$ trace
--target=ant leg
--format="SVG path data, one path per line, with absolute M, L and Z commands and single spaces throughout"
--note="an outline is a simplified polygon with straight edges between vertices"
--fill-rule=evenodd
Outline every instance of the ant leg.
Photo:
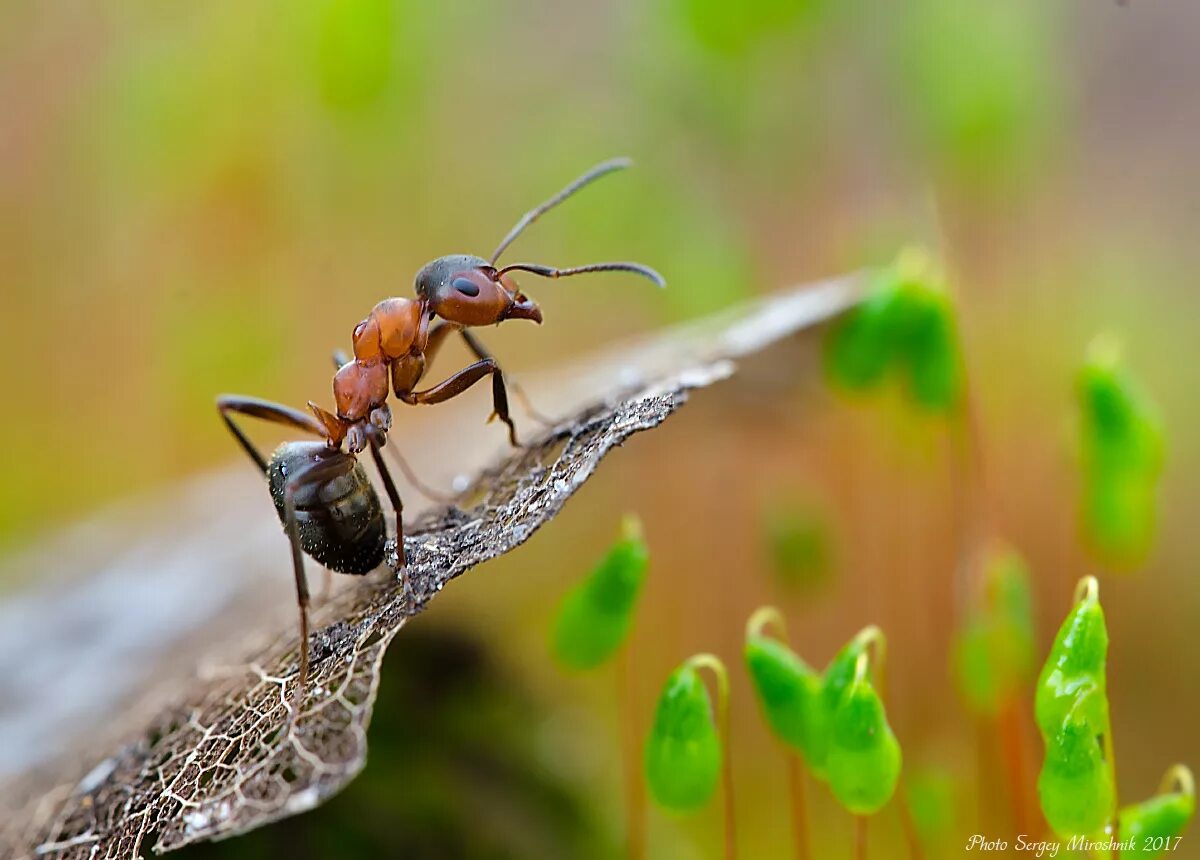
M 310 661 L 309 646 L 309 609 L 310 597 L 304 568 L 303 553 L 299 537 L 299 532 L 294 503 L 295 482 L 289 481 L 284 491 L 285 518 L 292 556 L 299 614 L 300 634 L 300 659 L 296 680 L 294 685 L 289 723 L 297 722 L 303 701 Z
M 487 360 L 495 362 L 495 358 L 479 340 L 467 329 L 459 324 L 442 321 L 435 325 L 430 331 L 428 342 L 424 353 L 427 367 L 431 365 L 434 357 L 448 335 L 456 331 L 461 335 L 468 348 L 480 361 Z M 520 386 L 510 378 L 506 382 L 527 413 L 541 424 L 548 426 L 557 423 L 538 412 Z M 515 439 L 515 428 L 509 436 Z M 507 408 L 507 398 L 506 393 L 503 398 Z
M 492 375 L 493 411 L 492 417 L 497 417 L 508 426 L 510 443 L 515 447 L 519 446 L 514 425 L 510 416 L 503 374 L 493 358 L 484 358 L 472 364 L 433 387 L 424 391 L 410 393 L 403 399 L 410 404 L 435 404 L 444 402 L 464 392 L 485 376 Z
M 522 387 L 510 376 L 507 380 L 508 387 L 527 413 L 542 425 L 549 427 L 557 423 L 554 419 L 549 418 L 536 409 Z M 460 332 L 469 349 L 479 359 L 494 359 L 494 357 L 472 332 L 464 328 Z
M 400 568 L 407 568 L 407 557 L 404 543 L 403 508 L 402 501 L 381 453 L 376 437 L 372 434 L 369 438 L 369 448 L 381 479 L 394 511 L 395 518 L 397 551 Z
M 448 335 L 458 331 L 469 349 L 481 362 L 485 360 L 495 362 L 495 358 L 468 329 L 458 324 L 443 321 L 437 324 L 431 329 L 427 346 L 425 351 L 426 367 L 430 366 L 434 357 Z M 521 402 L 526 411 L 536 420 L 543 424 L 555 423 L 538 412 L 515 381 L 509 378 L 507 385 Z M 503 402 L 504 408 L 503 413 L 497 408 L 497 415 L 508 415 L 507 394 L 503 391 L 499 397 L 495 399 L 497 403 Z M 501 388 L 504 386 L 503 375 L 497 364 L 497 373 L 501 374 Z M 515 427 L 509 436 L 515 440 Z M 512 422 L 504 417 L 505 422 L 511 426 Z
M 434 358 L 449 335 L 457 331 L 464 331 L 460 325 L 446 321 L 440 321 L 430 329 L 424 353 L 427 368 L 431 365 Z
M 310 600 L 294 503 L 295 488 L 311 480 L 324 480 L 323 470 L 316 468 L 298 475 L 287 483 L 284 494 L 285 515 L 284 520 L 291 548 L 300 622 L 300 664 L 293 694 L 293 703 L 290 721 L 294 721 L 298 716 L 309 669 L 309 624 L 308 611 Z M 225 395 L 218 398 L 217 405 L 222 418 L 241 446 L 265 475 L 268 467 L 265 459 L 233 419 L 232 414 L 240 414 L 294 427 L 325 437 L 324 430 L 314 418 L 285 406 L 254 398 Z
M 265 475 L 267 468 L 266 460 L 233 419 L 230 413 L 246 415 L 268 421 L 294 427 L 327 439 L 325 429 L 312 417 L 289 407 L 256 398 L 233 395 L 223 395 L 217 398 L 217 406 L 223 421 L 246 453 Z
M 331 460 L 308 467 L 288 478 L 284 486 L 284 521 L 291 549 L 299 615 L 300 633 L 300 660 L 292 697 L 292 710 L 288 722 L 295 723 L 299 717 L 310 667 L 310 652 L 309 645 L 310 627 L 309 618 L 310 596 L 304 564 L 304 554 L 300 539 L 295 503 L 296 491 L 310 484 L 318 484 L 344 472 L 342 464 Z

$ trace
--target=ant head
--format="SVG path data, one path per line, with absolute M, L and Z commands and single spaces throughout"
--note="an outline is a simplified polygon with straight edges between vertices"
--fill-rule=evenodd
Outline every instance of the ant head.
M 541 324 L 542 316 L 538 305 L 524 295 L 508 273 L 518 270 L 554 279 L 593 272 L 614 271 L 632 272 L 648 279 L 661 287 L 666 283 L 657 272 L 641 264 L 624 262 L 598 263 L 567 268 L 560 268 L 534 263 L 516 263 L 497 270 L 496 264 L 503 252 L 532 223 L 584 187 L 601 177 L 630 165 L 629 159 L 615 158 L 597 165 L 538 206 L 524 214 L 504 238 L 489 259 L 467 255 L 449 255 L 434 260 L 421 269 L 416 278 L 416 291 L 431 313 L 447 321 L 465 326 L 484 326 L 510 319 L 529 319 Z
M 430 262 L 418 272 L 415 282 L 416 293 L 426 301 L 432 313 L 450 322 L 466 326 L 484 326 L 510 319 L 528 319 L 538 323 L 542 322 L 541 312 L 536 303 L 524 296 L 511 278 L 500 273 L 483 258 L 467 255 L 448 255 Z

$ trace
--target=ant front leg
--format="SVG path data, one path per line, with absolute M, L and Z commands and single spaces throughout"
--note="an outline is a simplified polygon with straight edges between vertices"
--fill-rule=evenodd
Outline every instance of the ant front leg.
M 492 375 L 493 416 L 498 418 L 508 426 L 510 443 L 515 447 L 519 447 L 516 431 L 510 415 L 503 374 L 493 358 L 484 358 L 470 365 L 432 388 L 419 392 L 411 392 L 402 396 L 404 402 L 415 405 L 442 403 L 462 393 L 487 375 Z
M 443 321 L 438 323 L 430 330 L 429 339 L 424 353 L 427 367 L 432 364 L 433 359 L 449 335 L 455 332 L 460 334 L 469 350 L 481 361 L 487 360 L 496 363 L 495 358 L 470 330 L 458 324 Z M 527 413 L 541 424 L 548 426 L 554 423 L 536 410 L 520 386 L 511 378 L 507 378 L 506 383 Z M 497 363 L 498 372 L 502 374 Z M 504 400 L 507 404 L 507 394 Z M 512 435 L 515 439 L 515 430 Z
M 508 377 L 507 384 L 511 391 L 527 413 L 545 427 L 553 426 L 556 422 L 552 419 L 547 417 L 534 407 L 524 390 L 514 378 Z M 460 332 L 469 349 L 479 360 L 495 358 L 472 332 L 464 328 Z

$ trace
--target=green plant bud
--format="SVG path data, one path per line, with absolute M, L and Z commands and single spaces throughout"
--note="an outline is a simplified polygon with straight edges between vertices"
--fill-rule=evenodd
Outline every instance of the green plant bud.
M 1041 174 L 1037 168 L 1060 124 L 1062 89 L 1055 50 L 1064 16 L 1059 4 L 990 3 L 973 7 L 971 16 L 963 14 L 964 6 L 939 0 L 914 0 L 905 4 L 905 14 L 895 22 L 894 109 L 924 148 L 924 157 L 962 190 L 973 195 L 1010 194 Z
M 1119 348 L 1110 336 L 1101 336 L 1094 341 L 1079 377 L 1078 387 L 1082 417 L 1084 452 L 1089 467 L 1107 471 L 1126 470 L 1152 475 L 1161 468 L 1163 453 L 1162 430 L 1156 409 L 1146 394 L 1121 362 Z
M 677 811 L 692 811 L 702 806 L 712 797 L 720 774 L 722 748 L 708 691 L 696 670 L 690 664 L 684 664 L 670 676 L 660 696 L 644 753 L 645 776 L 652 796 L 663 807 Z
M 1072 716 L 1067 719 L 1047 741 L 1045 758 L 1038 782 L 1039 797 L 1047 821 L 1058 835 L 1065 838 L 1075 835 L 1092 833 L 1102 829 L 1110 817 L 1115 801 L 1110 769 L 1104 758 L 1101 738 L 1097 736 L 1094 724 L 1090 719 Z
M 815 737 L 810 752 L 809 765 L 817 779 L 827 779 L 827 763 L 830 731 L 834 714 L 854 679 L 857 660 L 866 648 L 860 633 L 833 656 L 823 673 L 819 704 L 821 717 L 817 725 L 824 729 Z
M 995 636 L 993 626 L 983 617 L 973 617 L 968 619 L 957 635 L 953 651 L 955 676 L 960 693 L 973 711 L 985 714 L 995 714 L 999 709 L 1002 697 L 1002 683 L 993 653 Z
M 765 538 L 773 563 L 773 568 L 782 584 L 797 589 L 812 588 L 827 579 L 830 567 L 830 542 L 827 529 L 822 517 L 800 504 L 771 504 L 765 514 Z
M 822 704 L 828 716 L 832 716 L 846 691 L 854 680 L 856 665 L 859 656 L 867 647 L 860 633 L 835 654 L 824 671 L 821 695 Z
M 825 735 L 824 716 L 820 700 L 822 680 L 803 660 L 784 644 L 766 636 L 749 636 L 745 646 L 745 661 L 765 720 L 780 740 L 803 755 L 811 769 L 814 760 L 823 760 Z
M 1076 588 L 1076 603 L 1058 633 L 1038 681 L 1035 702 L 1035 717 L 1046 749 L 1038 784 L 1042 810 L 1053 829 L 1062 837 L 1090 833 L 1102 827 L 1112 816 L 1115 796 L 1112 764 L 1106 752 L 1110 731 L 1105 672 L 1108 639 L 1095 578 L 1086 576 Z
M 1010 548 L 1001 548 L 990 553 L 986 574 L 989 603 L 993 610 L 998 636 L 999 662 L 1012 685 L 1018 688 L 1032 677 L 1035 666 L 1036 645 L 1030 572 L 1024 561 L 1018 553 Z
M 905 289 L 907 310 L 903 336 L 904 351 L 903 360 L 907 374 L 909 395 L 920 407 L 933 411 L 948 411 L 957 403 L 962 383 L 962 371 L 957 345 L 954 312 L 949 297 L 920 283 L 907 283 Z
M 1119 349 L 1111 337 L 1100 336 L 1093 343 L 1077 383 L 1081 415 L 1081 452 L 1084 475 L 1081 508 L 1081 524 L 1087 545 L 1103 560 L 1119 567 L 1134 567 L 1144 559 L 1152 545 L 1157 519 L 1157 483 L 1163 466 L 1163 428 L 1153 403 L 1121 363 Z
M 835 796 L 846 809 L 855 814 L 868 815 L 878 811 L 894 794 L 901 767 L 901 752 L 899 744 L 887 722 L 882 702 L 871 684 L 863 677 L 850 684 L 832 717 L 827 766 L 829 785 Z
M 1052 733 L 1066 720 L 1069 713 L 1081 706 L 1087 708 L 1087 716 L 1096 722 L 1098 733 L 1108 732 L 1105 673 L 1108 638 L 1103 611 L 1094 588 L 1094 580 L 1087 578 L 1081 584 L 1084 593 L 1060 628 L 1038 680 L 1035 698 L 1035 718 L 1044 735 Z
M 571 590 L 563 600 L 553 631 L 553 650 L 560 663 L 572 669 L 583 670 L 598 666 L 612 656 L 624 641 L 632 624 L 635 605 L 645 580 L 648 561 L 648 551 L 642 537 L 640 525 L 634 517 L 627 517 L 623 525 L 621 536 L 589 576 Z
M 983 604 L 973 608 L 957 637 L 954 650 L 955 676 L 959 690 L 969 707 L 977 713 L 993 715 L 1026 684 L 1033 670 L 1035 649 L 1029 574 L 1023 560 L 1013 550 L 1002 548 L 990 551 L 985 562 Z
M 891 364 L 895 351 L 894 324 L 899 292 L 894 273 L 888 271 L 877 276 L 869 295 L 861 305 L 849 312 L 833 326 L 825 344 L 825 364 L 827 373 L 832 381 L 850 390 L 864 390 L 880 382 Z
M 952 301 L 938 282 L 933 266 L 923 253 L 909 248 L 901 254 L 895 264 L 876 276 L 866 300 L 834 327 L 826 344 L 826 368 L 831 380 L 850 390 L 863 390 L 880 382 L 891 369 L 904 374 L 909 397 L 921 408 L 946 412 L 956 404 L 962 388 L 962 370 L 957 342 L 957 328 Z
M 1178 790 L 1169 790 L 1166 784 L 1158 796 L 1138 804 L 1125 807 L 1119 812 L 1119 838 L 1122 843 L 1129 843 L 1129 847 L 1122 849 L 1120 856 L 1123 860 L 1130 858 L 1158 857 L 1175 848 L 1174 839 L 1182 834 L 1195 812 L 1194 783 L 1190 770 L 1178 764 L 1167 775 L 1167 783 L 1177 779 L 1180 783 Z

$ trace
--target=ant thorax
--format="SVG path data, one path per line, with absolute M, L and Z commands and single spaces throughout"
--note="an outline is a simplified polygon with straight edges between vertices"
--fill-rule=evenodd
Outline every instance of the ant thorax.
M 354 358 L 361 362 L 394 361 L 416 351 L 422 351 L 424 345 L 417 342 L 423 338 L 425 309 L 423 301 L 404 298 L 389 298 L 378 303 L 366 318 L 356 326 L 353 335 Z
M 385 404 L 388 396 L 389 376 L 395 369 L 395 365 L 423 352 L 427 338 L 427 312 L 422 301 L 405 298 L 389 298 L 377 304 L 366 318 L 356 326 L 353 335 L 354 358 L 340 367 L 334 376 L 333 385 L 338 417 L 347 422 L 359 422 L 368 418 L 373 410 Z

